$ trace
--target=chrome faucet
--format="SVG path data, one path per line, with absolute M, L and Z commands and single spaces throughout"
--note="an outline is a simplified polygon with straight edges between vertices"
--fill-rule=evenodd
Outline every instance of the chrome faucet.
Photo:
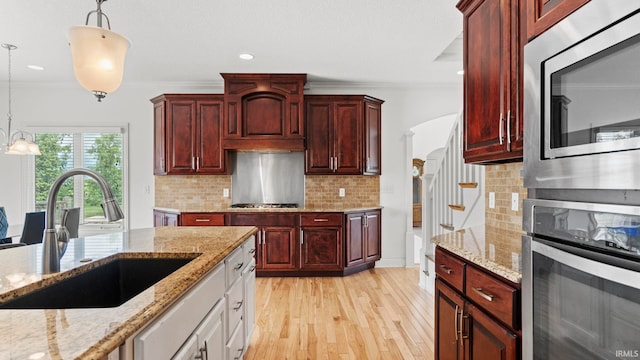
M 62 174 L 55 180 L 50 189 L 47 198 L 46 221 L 43 237 L 42 271 L 44 274 L 60 272 L 60 260 L 66 251 L 69 239 L 69 233 L 63 223 L 56 231 L 55 226 L 55 205 L 57 196 L 60 188 L 67 178 L 77 175 L 85 175 L 94 179 L 98 184 L 102 192 L 104 201 L 102 205 L 107 220 L 111 222 L 123 219 L 124 216 L 114 197 L 111 189 L 104 178 L 98 173 L 88 169 L 82 168 L 74 168 Z

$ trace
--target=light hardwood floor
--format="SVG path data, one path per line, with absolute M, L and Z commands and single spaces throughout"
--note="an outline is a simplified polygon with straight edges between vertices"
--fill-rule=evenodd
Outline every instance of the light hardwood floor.
M 433 297 L 418 287 L 418 268 L 378 268 L 345 277 L 274 278 L 258 278 L 256 289 L 256 326 L 244 360 L 322 359 L 355 359 L 359 360 L 380 359 L 433 359 Z

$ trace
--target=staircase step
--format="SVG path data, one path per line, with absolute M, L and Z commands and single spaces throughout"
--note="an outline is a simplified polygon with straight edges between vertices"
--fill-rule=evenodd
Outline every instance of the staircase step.
M 478 187 L 478 183 L 476 182 L 460 182 L 458 185 L 462 188 L 476 188 Z
M 455 229 L 454 226 L 447 224 L 441 224 L 443 223 L 439 224 L 441 227 L 447 230 L 452 231 Z
M 448 205 L 452 210 L 459 211 L 463 211 L 465 210 L 465 206 L 463 205 L 450 204 Z

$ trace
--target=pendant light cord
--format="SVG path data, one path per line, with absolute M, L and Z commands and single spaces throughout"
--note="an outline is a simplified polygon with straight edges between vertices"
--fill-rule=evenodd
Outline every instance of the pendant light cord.
M 12 110 L 12 88 L 11 83 L 12 85 L 11 62 L 11 51 L 16 48 L 14 45 L 8 44 L 2 44 L 8 51 L 8 114 L 7 112 L 8 119 L 7 136 L 10 137 L 11 135 Z M 7 139 L 7 143 L 9 143 L 11 139 Z

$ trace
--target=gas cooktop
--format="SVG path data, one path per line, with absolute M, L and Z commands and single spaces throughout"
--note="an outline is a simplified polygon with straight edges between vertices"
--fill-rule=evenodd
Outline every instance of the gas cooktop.
M 299 206 L 295 203 L 239 203 L 237 204 L 233 204 L 232 203 L 231 208 L 296 208 Z

